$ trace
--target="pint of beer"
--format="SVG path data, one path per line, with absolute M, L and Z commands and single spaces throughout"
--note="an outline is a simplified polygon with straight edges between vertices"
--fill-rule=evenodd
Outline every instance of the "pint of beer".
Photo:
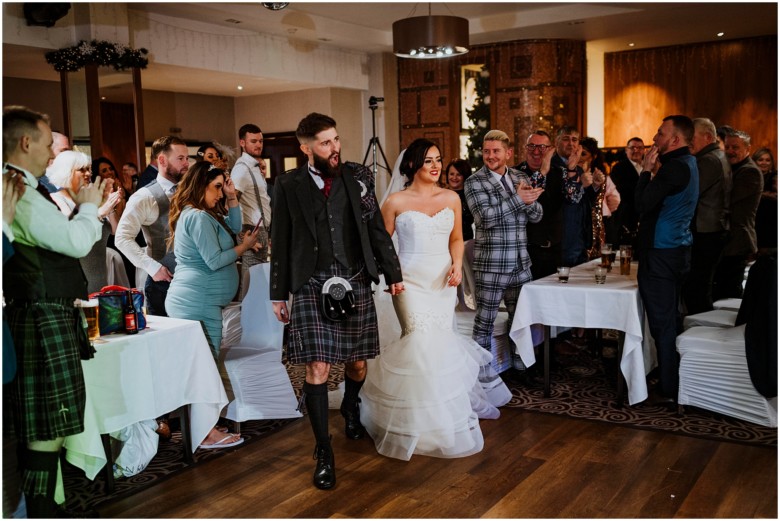
M 620 246 L 620 275 L 631 275 L 631 267 L 632 253 L 631 246 Z
M 82 310 L 86 319 L 89 340 L 94 340 L 100 337 L 99 324 L 99 303 L 98 299 L 92 299 L 90 300 L 85 300 L 77 301 L 77 304 Z

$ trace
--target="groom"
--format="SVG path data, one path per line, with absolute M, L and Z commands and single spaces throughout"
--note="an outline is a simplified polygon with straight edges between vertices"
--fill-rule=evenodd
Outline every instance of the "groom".
M 277 178 L 274 193 L 270 294 L 277 319 L 290 325 L 287 355 L 290 362 L 307 364 L 303 390 L 306 406 L 316 441 L 315 451 L 316 467 L 312 481 L 317 488 L 330 490 L 336 483 L 334 458 L 328 431 L 328 405 L 327 384 L 331 363 L 345 364 L 345 394 L 340 410 L 346 421 L 345 432 L 349 439 L 362 439 L 366 433 L 360 422 L 358 394 L 366 375 L 366 361 L 379 353 L 377 321 L 370 283 L 378 281 L 378 273 L 382 272 L 393 296 L 403 291 L 402 277 L 397 255 L 385 228 L 374 192 L 374 178 L 366 167 L 353 162 L 342 163 L 340 156 L 341 145 L 335 121 L 327 115 L 312 113 L 299 122 L 296 135 L 309 162 L 294 172 Z M 324 317 L 320 308 L 323 283 L 335 275 L 347 279 L 354 290 L 356 313 L 343 321 L 335 322 Z M 292 311 L 288 313 L 287 300 L 293 294 Z

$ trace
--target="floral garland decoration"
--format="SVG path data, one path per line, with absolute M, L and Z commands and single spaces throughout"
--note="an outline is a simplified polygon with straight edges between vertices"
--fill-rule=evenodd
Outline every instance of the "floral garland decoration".
M 45 57 L 47 62 L 52 65 L 56 71 L 76 72 L 86 65 L 95 64 L 102 66 L 112 66 L 115 70 L 120 71 L 136 67 L 142 69 L 147 68 L 148 60 L 145 56 L 149 53 L 146 48 L 134 49 L 122 44 L 103 40 L 93 40 L 89 42 L 83 40 L 74 46 L 60 49 L 46 53 Z
M 483 66 L 475 84 L 476 98 L 472 109 L 466 111 L 468 118 L 475 123 L 470 132 L 468 144 L 468 158 L 469 162 L 473 168 L 478 169 L 483 166 L 482 153 L 482 147 L 483 139 L 490 127 L 490 97 L 489 93 L 490 83 L 490 74 L 487 66 Z

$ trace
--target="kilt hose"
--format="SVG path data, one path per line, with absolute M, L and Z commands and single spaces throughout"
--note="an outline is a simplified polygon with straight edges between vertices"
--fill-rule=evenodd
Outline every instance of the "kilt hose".
M 371 288 L 371 280 L 362 265 L 357 268 L 347 268 L 335 261 L 329 269 L 315 272 L 306 284 L 293 294 L 287 352 L 288 361 L 295 364 L 319 361 L 331 363 L 352 362 L 375 358 L 379 353 L 379 344 L 377 318 Z M 349 281 L 354 291 L 356 312 L 345 320 L 340 322 L 331 321 L 325 318 L 321 311 L 321 292 L 324 282 L 334 276 L 341 277 Z
M 11 396 L 16 434 L 20 442 L 46 441 L 79 433 L 83 431 L 86 394 L 79 347 L 86 335 L 81 318 L 72 301 L 59 299 L 39 302 L 10 300 L 5 311 L 16 351 L 17 361 L 17 376 L 11 384 Z

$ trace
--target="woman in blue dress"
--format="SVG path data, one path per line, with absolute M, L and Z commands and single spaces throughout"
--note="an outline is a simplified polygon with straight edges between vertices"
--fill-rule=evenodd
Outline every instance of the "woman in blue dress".
M 236 260 L 248 249 L 257 243 L 257 232 L 244 234 L 241 244 L 236 245 L 231 234 L 238 234 L 241 229 L 241 213 L 234 185 L 224 171 L 207 162 L 199 162 L 191 166 L 180 182 L 171 203 L 169 215 L 170 231 L 169 247 L 173 247 L 177 262 L 175 274 L 168 291 L 165 303 L 166 311 L 170 317 L 201 321 L 214 357 L 218 361 L 222 333 L 222 310 L 236 294 L 239 280 Z M 214 428 L 201 445 L 202 448 L 221 448 L 236 445 L 243 440 L 236 435 L 228 434 Z M 227 212 L 222 202 L 226 198 Z

